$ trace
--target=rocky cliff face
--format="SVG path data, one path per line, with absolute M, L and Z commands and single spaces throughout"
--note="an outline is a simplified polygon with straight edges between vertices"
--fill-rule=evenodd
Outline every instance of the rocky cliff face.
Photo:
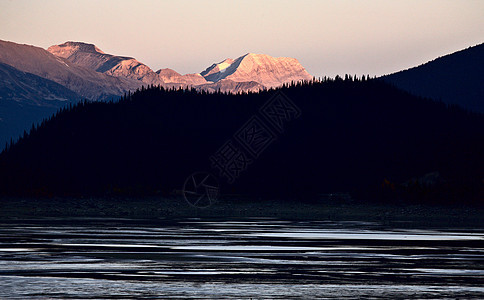
M 94 45 L 80 42 L 67 42 L 63 44 L 51 46 L 47 50 L 56 56 L 64 58 L 75 64 L 95 71 L 113 76 L 138 80 L 146 84 L 162 84 L 163 82 L 159 76 L 154 71 L 144 64 L 131 57 L 124 57 L 107 54 Z

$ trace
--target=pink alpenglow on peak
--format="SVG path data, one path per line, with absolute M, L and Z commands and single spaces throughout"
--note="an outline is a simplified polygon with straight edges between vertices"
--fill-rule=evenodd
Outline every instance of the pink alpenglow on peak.
M 78 52 L 89 52 L 94 53 L 105 54 L 104 52 L 94 45 L 88 43 L 68 41 L 63 44 L 59 45 L 54 45 L 46 49 L 53 54 L 64 58 L 68 58 L 72 55 Z
M 49 47 L 48 51 L 54 55 L 82 67 L 104 74 L 138 81 L 142 84 L 148 84 L 161 85 L 167 87 L 193 87 L 210 91 L 218 90 L 231 92 L 252 91 L 280 86 L 293 81 L 310 80 L 313 78 L 295 58 L 283 57 L 273 57 L 268 55 L 248 53 L 236 59 L 228 58 L 218 63 L 213 64 L 202 72 L 182 75 L 171 69 L 161 69 L 155 72 L 144 64 L 131 57 L 118 56 L 105 53 L 93 44 L 71 41 L 62 44 Z
M 270 55 L 249 53 L 234 60 L 227 59 L 217 64 L 214 64 L 200 74 L 208 81 L 218 82 L 223 79 L 229 79 L 236 82 L 241 82 L 254 81 L 266 87 L 276 87 L 292 81 L 309 80 L 313 78 L 298 61 L 298 59 L 286 57 L 271 57 Z

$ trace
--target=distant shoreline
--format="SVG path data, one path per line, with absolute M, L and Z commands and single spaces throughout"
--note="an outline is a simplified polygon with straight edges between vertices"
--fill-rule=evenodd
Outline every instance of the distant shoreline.
M 189 206 L 182 197 L 165 198 L 157 197 L 148 198 L 50 198 L 0 198 L 0 217 L 5 221 L 17 219 L 59 218 L 63 219 L 76 218 L 109 218 L 154 219 L 204 218 L 212 219 L 264 218 L 303 220 L 352 221 L 365 221 L 406 227 L 419 226 L 439 227 L 446 226 L 454 227 L 471 226 L 484 226 L 484 207 L 462 206 L 374 204 L 353 203 L 349 202 L 331 203 L 326 200 L 307 202 L 292 202 L 285 200 L 265 200 L 230 198 L 222 198 L 211 207 L 203 209 L 199 209 Z

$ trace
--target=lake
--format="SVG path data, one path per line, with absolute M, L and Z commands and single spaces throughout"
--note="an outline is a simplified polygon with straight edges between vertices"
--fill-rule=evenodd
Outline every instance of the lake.
M 132 298 L 233 298 L 237 299 L 284 298 L 424 298 L 428 299 L 457 298 L 484 298 L 484 228 L 419 228 L 405 222 L 391 227 L 375 222 L 345 221 L 309 221 L 260 218 L 209 219 L 199 218 L 146 220 L 123 218 L 40 218 L 24 220 L 3 220 L 0 225 L 0 298 L 63 298 L 111 298 L 115 299 Z

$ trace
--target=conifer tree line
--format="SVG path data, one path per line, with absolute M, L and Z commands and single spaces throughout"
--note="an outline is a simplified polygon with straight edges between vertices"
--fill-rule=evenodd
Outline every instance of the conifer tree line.
M 193 88 L 167 88 L 152 85 L 144 87 L 107 102 L 82 101 L 59 110 L 55 115 L 34 126 L 16 141 L 12 141 L 0 155 L 0 193 L 8 195 L 78 196 L 89 195 L 169 195 L 180 186 L 188 175 L 195 171 L 217 171 L 211 169 L 209 158 L 223 144 L 276 92 L 282 92 L 301 109 L 301 117 L 287 125 L 281 135 L 241 177 L 237 182 L 226 187 L 232 193 L 271 197 L 310 198 L 327 192 L 350 192 L 355 198 L 376 201 L 441 201 L 454 202 L 464 198 L 471 202 L 478 202 L 482 199 L 484 182 L 484 116 L 428 99 L 419 98 L 375 78 L 346 75 L 288 83 L 279 88 L 255 92 L 210 92 Z M 432 172 L 439 174 L 439 179 L 430 186 L 419 186 L 417 178 Z

